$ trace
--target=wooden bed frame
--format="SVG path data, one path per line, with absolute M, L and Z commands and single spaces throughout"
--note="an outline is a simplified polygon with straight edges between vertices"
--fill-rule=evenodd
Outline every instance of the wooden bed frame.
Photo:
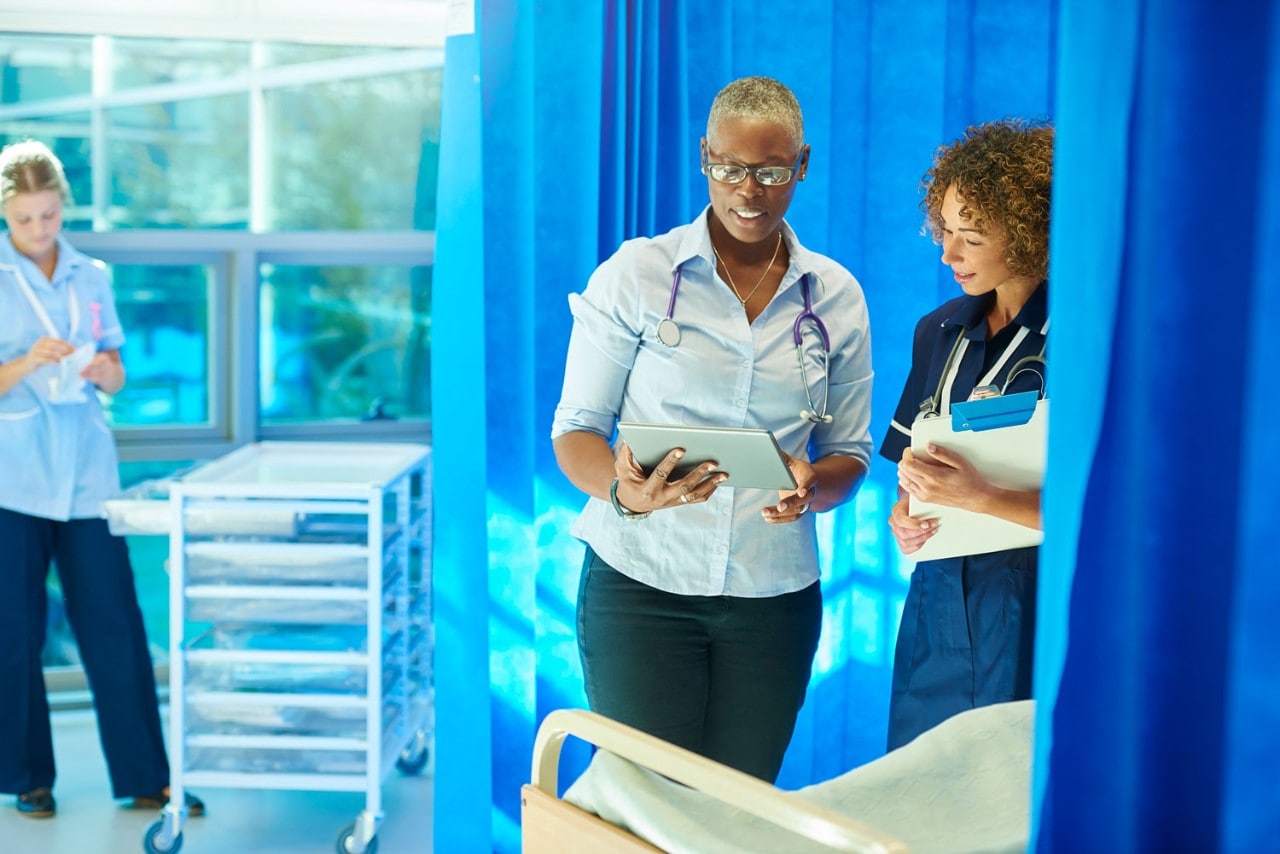
M 583 710 L 555 710 L 540 725 L 534 744 L 531 783 L 522 787 L 523 854 L 583 854 L 605 852 L 653 854 L 661 849 L 557 797 L 560 751 L 567 736 L 573 736 L 772 823 L 838 851 L 868 854 L 903 854 L 909 850 L 903 842 L 755 778 L 597 714 Z

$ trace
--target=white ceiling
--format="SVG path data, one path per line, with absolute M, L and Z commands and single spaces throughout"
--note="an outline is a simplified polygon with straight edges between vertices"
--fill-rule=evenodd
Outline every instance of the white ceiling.
M 0 31 L 152 37 L 277 41 L 329 44 L 443 47 L 445 35 L 473 32 L 475 0 L 108 0 L 0 0 Z

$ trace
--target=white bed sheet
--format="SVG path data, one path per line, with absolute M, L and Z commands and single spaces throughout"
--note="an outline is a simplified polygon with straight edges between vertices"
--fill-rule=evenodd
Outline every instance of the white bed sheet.
M 1024 852 L 1028 843 L 1034 701 L 1022 701 L 979 708 L 956 716 L 883 757 L 830 780 L 798 790 L 794 793 L 905 841 L 913 852 L 948 854 L 979 852 Z M 742 854 L 746 852 L 819 852 L 830 850 L 600 749 L 585 772 L 565 794 L 564 799 L 674 854 Z

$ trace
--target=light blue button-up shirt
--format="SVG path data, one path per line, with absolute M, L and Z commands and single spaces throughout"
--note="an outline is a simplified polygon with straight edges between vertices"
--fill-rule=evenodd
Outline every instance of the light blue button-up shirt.
M 38 517 L 61 520 L 102 516 L 102 502 L 120 491 L 116 449 L 97 396 L 89 385 L 83 403 L 54 403 L 49 400 L 48 367 L 29 375 L 0 397 L 0 507 Z M 60 337 L 76 347 L 94 341 L 98 350 L 120 349 L 125 343 L 108 276 L 100 263 L 75 250 L 63 237 L 58 237 L 58 261 L 51 279 L 15 248 L 6 232 L 0 238 L 0 364 L 22 357 L 41 336 Z M 43 309 L 44 319 L 30 300 L 32 296 Z
M 573 431 L 587 431 L 612 440 L 618 420 L 770 429 L 787 454 L 808 460 L 839 453 L 868 463 L 872 444 L 869 431 L 872 376 L 867 309 L 860 285 L 846 269 L 828 258 L 804 249 L 785 222 L 783 228 L 791 263 L 773 299 L 751 325 L 734 294 L 716 275 L 706 211 L 694 222 L 658 237 L 629 240 L 593 273 L 583 294 L 568 297 L 574 320 L 561 399 L 555 413 L 552 438 Z M 591 498 L 570 531 L 618 571 L 660 590 L 687 595 L 774 596 L 803 589 L 819 578 L 813 513 L 791 524 L 769 525 L 759 511 L 778 500 L 776 490 L 733 489 L 731 479 L 705 502 L 661 510 L 638 522 L 621 519 L 607 501 Z M 827 394 L 831 423 L 814 424 L 800 414 L 809 407 L 793 337 L 793 324 L 803 307 L 801 277 L 808 278 L 813 308 L 832 336 L 828 370 L 823 371 L 820 341 L 808 322 L 804 326 L 805 371 L 815 405 Z M 674 349 L 657 340 L 656 327 L 667 314 L 673 275 L 679 267 L 681 279 L 672 315 L 682 334 Z

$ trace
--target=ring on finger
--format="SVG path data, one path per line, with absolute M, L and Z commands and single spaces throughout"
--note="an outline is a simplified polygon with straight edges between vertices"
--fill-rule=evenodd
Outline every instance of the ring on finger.
M 680 502 L 684 504 L 689 503 L 690 499 L 688 493 L 682 493 L 679 497 Z

